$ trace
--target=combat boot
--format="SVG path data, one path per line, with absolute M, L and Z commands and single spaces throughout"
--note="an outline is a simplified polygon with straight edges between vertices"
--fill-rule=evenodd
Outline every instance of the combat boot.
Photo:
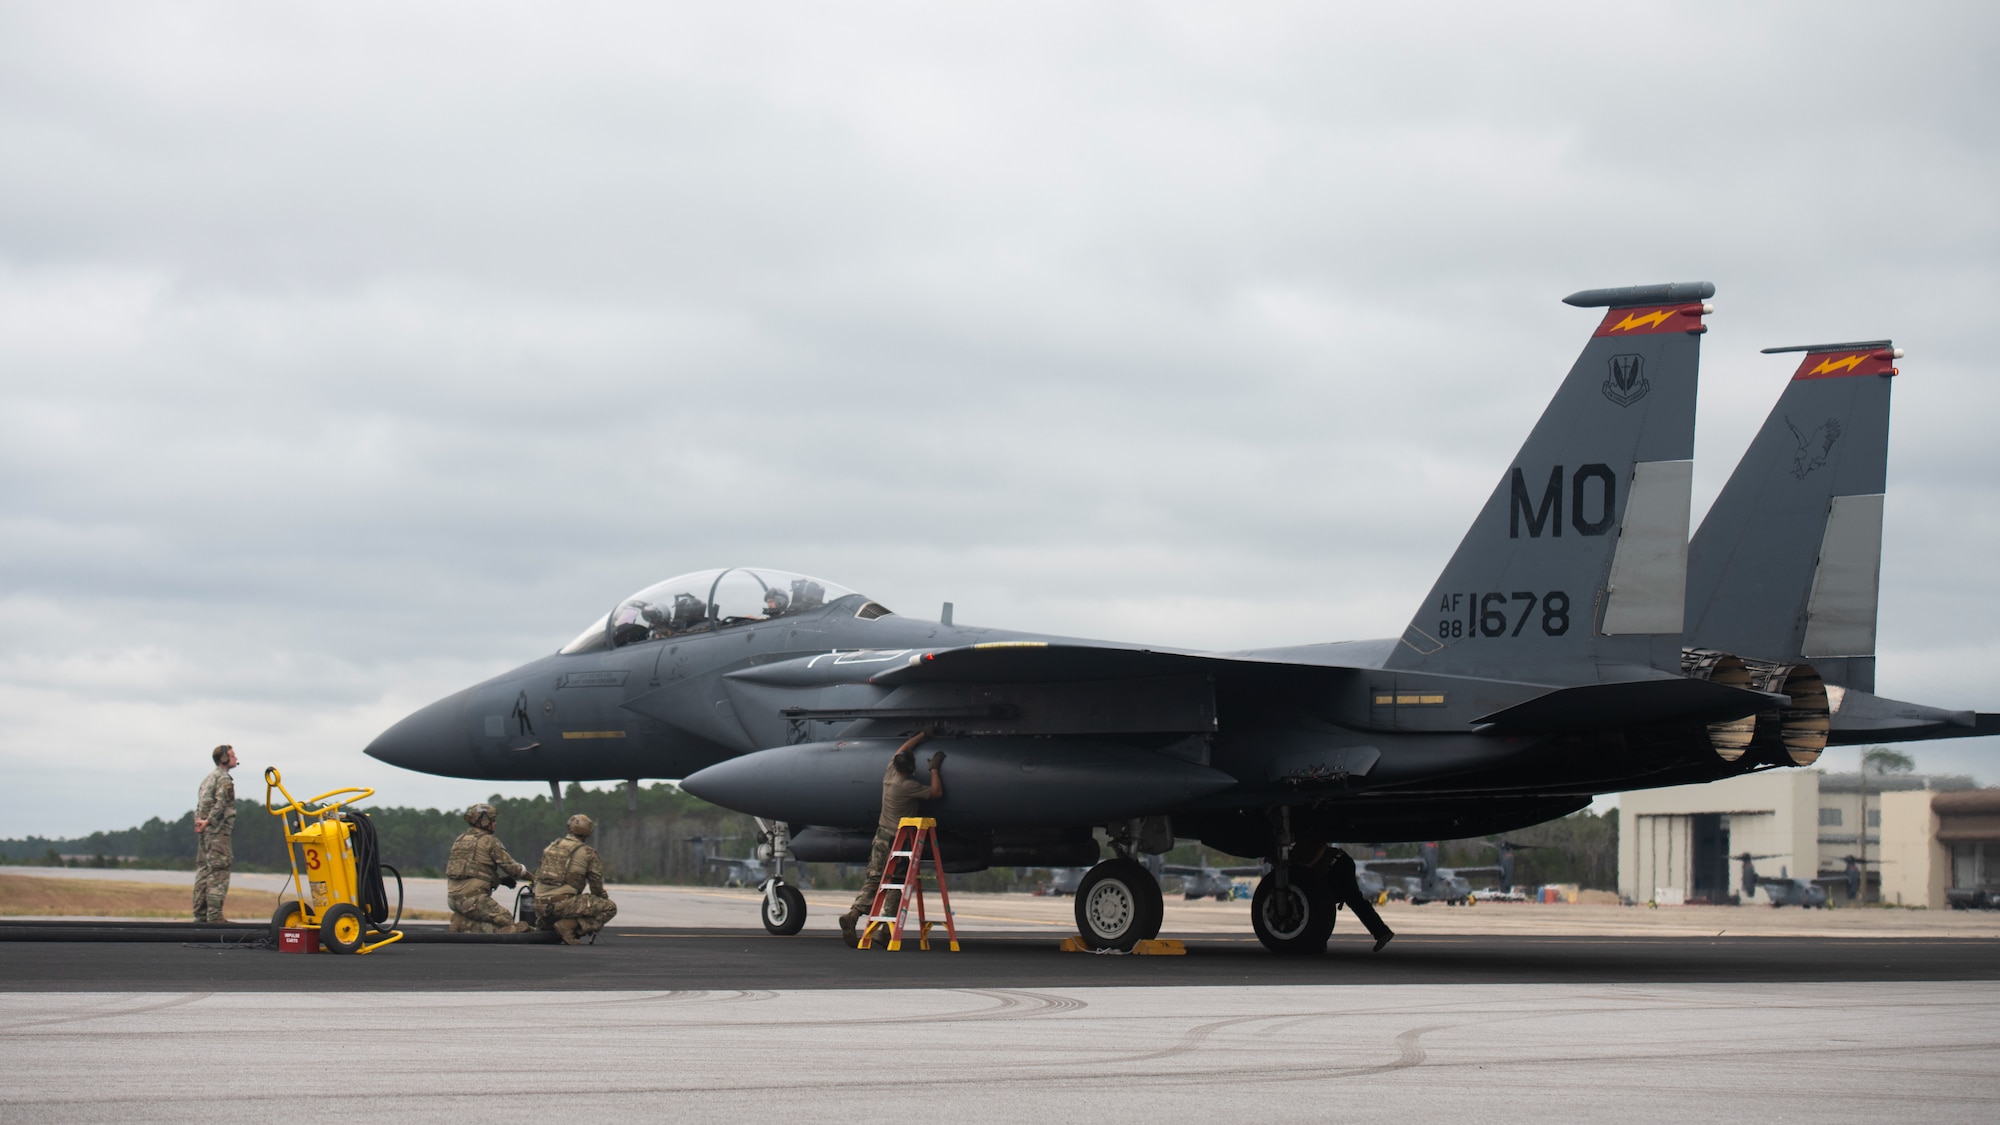
M 554 930 L 565 944 L 573 946 L 582 944 L 578 935 L 578 922 L 574 919 L 564 919 L 554 923 Z
M 509 933 L 516 933 L 531 932 L 535 930 L 535 927 L 525 922 L 516 921 L 504 932 Z
M 860 917 L 859 912 L 851 910 L 839 917 L 838 922 L 844 941 L 850 948 L 858 944 L 857 924 Z

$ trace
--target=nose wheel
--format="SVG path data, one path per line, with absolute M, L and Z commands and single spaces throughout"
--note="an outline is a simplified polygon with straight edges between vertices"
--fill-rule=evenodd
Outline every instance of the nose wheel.
M 1158 881 L 1142 864 L 1132 859 L 1116 858 L 1099 863 L 1083 877 L 1074 895 L 1074 912 L 1080 936 L 1090 948 L 1129 951 L 1138 941 L 1156 938 L 1163 922 L 1164 900 Z
M 791 885 L 780 880 L 772 879 L 764 888 L 764 897 L 760 914 L 765 929 L 773 935 L 789 936 L 801 932 L 807 917 L 807 905 L 802 893 Z

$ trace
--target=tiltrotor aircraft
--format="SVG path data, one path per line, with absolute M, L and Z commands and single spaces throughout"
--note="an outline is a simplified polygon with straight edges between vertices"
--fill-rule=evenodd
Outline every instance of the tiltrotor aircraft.
M 689 793 L 793 828 L 781 858 L 864 861 L 889 754 L 913 730 L 941 727 L 950 787 L 934 808 L 949 869 L 1093 865 L 1076 890 L 1076 920 L 1087 945 L 1124 948 L 1159 931 L 1163 895 L 1141 858 L 1164 854 L 1179 837 L 1270 863 L 1252 901 L 1253 928 L 1268 949 L 1292 954 L 1324 950 L 1336 918 L 1327 872 L 1330 840 L 1417 841 L 1504 833 L 1574 812 L 1600 794 L 1811 764 L 1826 745 L 2000 733 L 2000 717 L 1900 703 L 1871 695 L 1892 347 L 1886 341 L 1806 347 L 1804 362 L 1691 544 L 1688 535 L 1698 358 L 1712 284 L 1680 283 L 1579 292 L 1567 304 L 1603 311 L 1579 357 L 1400 637 L 1239 652 L 1180 651 L 910 619 L 833 582 L 772 570 L 730 567 L 674 577 L 625 599 L 557 652 L 431 704 L 383 733 L 366 752 L 398 766 L 456 777 L 552 781 L 678 778 Z M 769 880 L 764 921 L 804 906 Z M 1115 855 L 1101 860 L 1099 829 Z

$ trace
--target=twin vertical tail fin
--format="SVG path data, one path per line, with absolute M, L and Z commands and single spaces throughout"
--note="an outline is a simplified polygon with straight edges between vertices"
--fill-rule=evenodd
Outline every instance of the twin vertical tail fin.
M 1573 306 L 1607 310 L 1564 382 L 1475 520 L 1386 664 L 1395 669 L 1553 683 L 1585 683 L 1626 676 L 1607 667 L 1623 665 L 1679 671 L 1686 588 L 1688 526 L 1700 335 L 1714 285 L 1698 282 L 1584 291 L 1564 299 Z
M 1690 547 L 1685 642 L 1688 647 L 1780 664 L 1810 663 L 1828 683 L 1872 692 L 1891 386 L 1899 353 L 1888 340 L 1764 349 L 1768 353 L 1804 352 L 1794 376 L 1697 531 Z

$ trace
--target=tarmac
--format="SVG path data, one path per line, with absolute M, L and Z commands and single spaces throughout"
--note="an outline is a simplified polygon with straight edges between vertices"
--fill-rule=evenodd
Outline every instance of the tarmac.
M 1654 908 L 1588 904 L 1487 903 L 1468 907 L 1390 903 L 1381 910 L 1398 934 L 1681 937 L 1726 936 L 1848 937 L 1947 937 L 2000 939 L 2000 913 L 1848 908 L 1810 910 L 1763 905 Z M 733 929 L 756 926 L 760 894 L 750 889 L 613 883 L 607 890 L 620 907 L 619 925 Z M 1075 932 L 1073 898 L 1019 894 L 953 894 L 957 922 L 966 932 L 1045 932 L 1057 938 Z M 1165 933 L 1249 937 L 1251 930 L 1248 901 L 1189 900 L 1168 896 L 1164 927 Z M 0 874 L 192 884 L 192 872 L 0 866 Z M 834 933 L 836 917 L 851 904 L 852 892 L 808 891 L 807 933 Z M 405 879 L 407 907 L 447 911 L 443 879 Z M 236 873 L 231 886 L 278 892 L 291 889 L 288 875 Z M 232 914 L 232 919 L 260 923 L 265 917 Z M 512 904 L 511 891 L 495 892 L 502 904 Z
M 2000 1110 L 2000 917 L 1922 911 L 1547 906 L 1393 907 L 1388 917 L 1403 935 L 1378 955 L 1345 918 L 1324 957 L 1272 957 L 1249 936 L 1246 904 L 1170 901 L 1166 934 L 1187 942 L 1186 957 L 1097 956 L 1059 952 L 1072 900 L 957 895 L 963 951 L 851 951 L 826 930 L 847 896 L 814 893 L 808 931 L 782 939 L 754 927 L 755 893 L 715 888 L 619 888 L 620 916 L 593 947 L 399 944 L 364 957 L 298 956 L 204 940 L 139 943 L 8 942 L 0 946 L 1 1120 L 265 1120 L 289 1103 L 317 1113 L 342 1103 L 421 1117 L 468 1115 L 499 1122 L 594 1114 L 707 1121 L 767 1114 L 910 1114 L 972 1122 L 1050 1118 L 1430 1120 L 1455 1113 L 1485 1121 L 1755 1119 L 1992 1121 Z

